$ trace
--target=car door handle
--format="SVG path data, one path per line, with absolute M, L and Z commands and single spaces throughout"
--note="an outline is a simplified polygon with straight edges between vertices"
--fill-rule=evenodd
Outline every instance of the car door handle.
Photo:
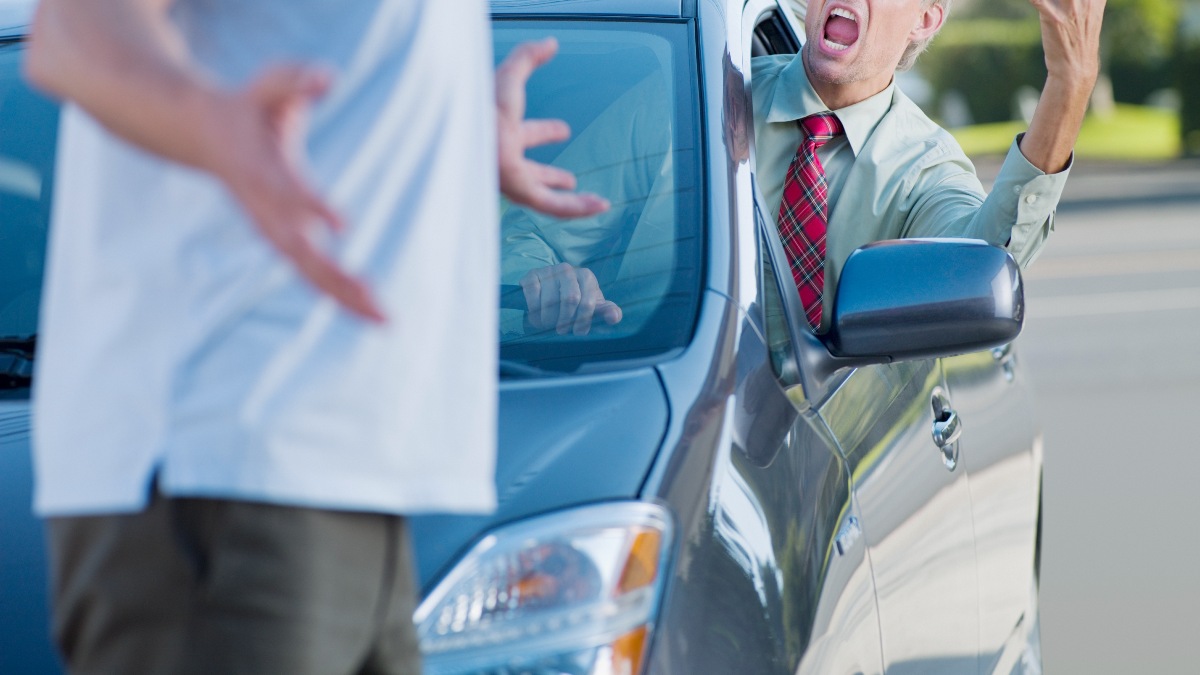
M 952 410 L 948 410 L 944 420 L 935 420 L 933 426 L 933 438 L 936 445 L 940 448 L 944 448 L 957 442 L 961 434 L 961 423 L 958 414 Z
M 932 434 L 935 445 L 940 449 L 944 465 L 950 471 L 955 471 L 959 458 L 958 442 L 962 430 L 961 421 L 956 411 L 954 411 L 946 394 L 939 388 L 934 391 L 932 398 L 932 404 L 934 416 Z

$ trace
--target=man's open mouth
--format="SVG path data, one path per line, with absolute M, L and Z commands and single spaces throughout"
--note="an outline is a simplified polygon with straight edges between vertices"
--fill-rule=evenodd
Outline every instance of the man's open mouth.
M 843 8 L 834 8 L 827 19 L 824 30 L 824 45 L 829 49 L 835 51 L 845 51 L 859 39 L 859 28 L 857 19 L 853 14 Z

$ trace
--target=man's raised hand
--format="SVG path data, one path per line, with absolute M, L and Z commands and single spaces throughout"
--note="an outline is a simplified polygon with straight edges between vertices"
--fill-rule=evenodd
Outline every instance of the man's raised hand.
M 1062 86 L 1082 86 L 1090 92 L 1098 75 L 1100 36 L 1106 0 L 1029 0 L 1033 7 L 1039 12 L 1046 63 L 1050 80 L 1056 80 L 1055 84 Z
M 1067 169 L 1098 76 L 1100 36 L 1105 0 L 1029 0 L 1039 13 L 1044 51 L 1048 74 L 1040 100 L 1027 132 L 1020 142 L 1020 150 L 1031 164 L 1046 173 L 1057 173 Z
M 610 207 L 607 201 L 593 194 L 571 192 L 577 187 L 575 177 L 565 170 L 532 161 L 525 156 L 526 149 L 544 144 L 565 141 L 570 135 L 570 129 L 562 120 L 525 120 L 526 100 L 526 83 L 535 69 L 549 60 L 557 52 L 557 42 L 551 38 L 538 42 L 525 43 L 516 47 L 497 69 L 495 78 L 498 132 L 498 148 L 501 192 L 514 202 L 547 214 L 564 218 L 584 217 L 605 211 Z
M 379 322 L 386 320 L 365 284 L 345 271 L 314 242 L 321 229 L 337 232 L 345 228 L 339 216 L 308 184 L 301 174 L 307 114 L 310 105 L 329 88 L 329 73 L 306 66 L 278 66 L 267 69 L 242 90 L 216 95 L 206 119 L 211 126 L 207 132 L 216 140 L 208 164 L 245 208 L 259 231 L 309 282 L 351 312 L 370 321 Z

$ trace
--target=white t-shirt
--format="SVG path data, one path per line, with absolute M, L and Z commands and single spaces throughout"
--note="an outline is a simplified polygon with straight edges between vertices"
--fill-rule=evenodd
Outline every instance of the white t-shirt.
M 314 507 L 396 513 L 431 511 L 478 512 L 494 508 L 498 263 L 497 198 L 491 43 L 486 4 L 481 0 L 381 0 L 349 3 L 336 0 L 178 0 L 172 11 L 194 57 L 224 83 L 243 84 L 268 64 L 288 61 L 325 64 L 335 72 L 334 87 L 311 111 L 307 150 L 309 179 L 350 224 L 347 233 L 326 240 L 326 249 L 371 286 L 391 321 L 381 328 L 364 323 L 313 291 L 261 237 L 223 186 L 209 176 L 153 157 L 117 139 L 72 105 L 63 112 L 48 271 L 41 320 L 35 389 L 36 510 L 43 515 L 127 512 L 143 508 L 156 483 L 169 495 L 230 498 Z

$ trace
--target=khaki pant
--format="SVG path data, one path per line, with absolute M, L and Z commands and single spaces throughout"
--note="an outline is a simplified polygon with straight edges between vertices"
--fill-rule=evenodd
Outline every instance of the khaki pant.
M 397 516 L 316 510 L 237 501 L 158 498 L 141 514 L 51 518 L 48 527 L 54 598 L 54 634 L 70 671 L 76 675 L 169 674 L 244 674 L 330 675 L 380 673 L 415 675 L 420 672 L 419 652 L 412 620 L 415 598 L 414 577 L 406 522 Z

